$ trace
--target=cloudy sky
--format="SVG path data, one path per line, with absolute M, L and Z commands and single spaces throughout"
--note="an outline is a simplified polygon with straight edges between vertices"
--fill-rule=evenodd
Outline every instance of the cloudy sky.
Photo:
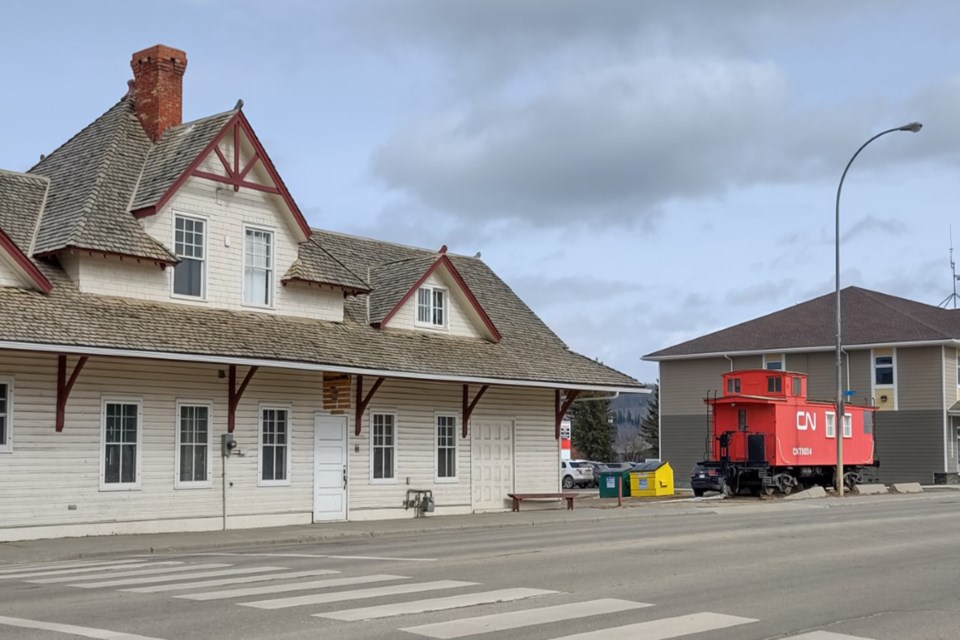
M 643 354 L 830 292 L 834 286 L 834 197 L 842 169 L 857 147 L 874 133 L 915 120 L 925 124 L 922 133 L 893 133 L 875 142 L 858 159 L 845 183 L 842 204 L 842 281 L 937 305 L 953 291 L 949 259 L 951 224 L 960 247 L 960 3 L 948 0 L 763 2 L 755 1 L 394 0 L 344 1 L 166 0 L 162 3 L 34 1 L 6 5 L 0 28 L 0 51 L 5 59 L 0 106 L 0 168 L 24 170 L 114 103 L 126 90 L 131 52 L 159 42 L 188 51 L 183 117 L 191 119 L 230 109 L 237 97 L 311 224 L 327 229 L 482 256 L 572 348 L 648 382 L 657 378 L 656 365 L 639 360 Z

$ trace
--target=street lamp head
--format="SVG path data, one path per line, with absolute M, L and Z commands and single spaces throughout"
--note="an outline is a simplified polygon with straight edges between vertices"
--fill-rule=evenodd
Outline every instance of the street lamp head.
M 915 133 L 920 131 L 923 125 L 918 122 L 913 122 L 898 128 L 900 129 L 897 130 L 902 131 L 913 132 Z

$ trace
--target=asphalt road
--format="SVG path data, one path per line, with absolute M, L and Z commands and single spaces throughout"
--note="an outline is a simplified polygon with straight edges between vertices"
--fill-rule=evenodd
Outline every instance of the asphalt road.
M 5 640 L 83 638 L 188 640 L 209 638 L 260 639 L 476 638 L 480 640 L 576 638 L 650 640 L 668 638 L 850 640 L 954 639 L 960 635 L 960 492 L 836 504 L 743 500 L 711 509 L 678 507 L 637 512 L 637 517 L 600 522 L 441 533 L 405 538 L 377 538 L 290 547 L 269 546 L 230 553 L 110 558 L 18 568 L 0 567 L 0 637 Z

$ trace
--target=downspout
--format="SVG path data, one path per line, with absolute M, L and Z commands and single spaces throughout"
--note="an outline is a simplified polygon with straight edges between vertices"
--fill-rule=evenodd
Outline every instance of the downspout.
M 722 357 L 726 358 L 730 363 L 730 367 L 729 371 L 734 371 L 734 363 L 733 359 L 729 357 L 725 352 Z

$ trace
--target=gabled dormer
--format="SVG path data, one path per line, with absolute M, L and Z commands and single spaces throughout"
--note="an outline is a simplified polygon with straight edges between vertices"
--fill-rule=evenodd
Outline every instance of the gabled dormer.
M 369 296 L 369 318 L 372 326 L 382 329 L 408 330 L 484 339 L 493 342 L 500 342 L 501 335 L 449 257 L 445 245 L 437 255 L 412 258 L 384 264 L 372 269 L 368 280 L 373 290 Z
M 56 258 L 83 292 L 242 311 L 264 312 L 342 322 L 344 296 L 367 292 L 366 281 L 346 268 L 310 237 L 313 233 L 243 112 L 240 100 L 230 111 L 181 124 L 182 77 L 187 65 L 184 52 L 159 45 L 134 54 L 131 64 L 134 74 L 129 93 L 115 106 L 32 169 L 52 182 L 51 211 L 39 235 L 38 253 L 47 258 Z

